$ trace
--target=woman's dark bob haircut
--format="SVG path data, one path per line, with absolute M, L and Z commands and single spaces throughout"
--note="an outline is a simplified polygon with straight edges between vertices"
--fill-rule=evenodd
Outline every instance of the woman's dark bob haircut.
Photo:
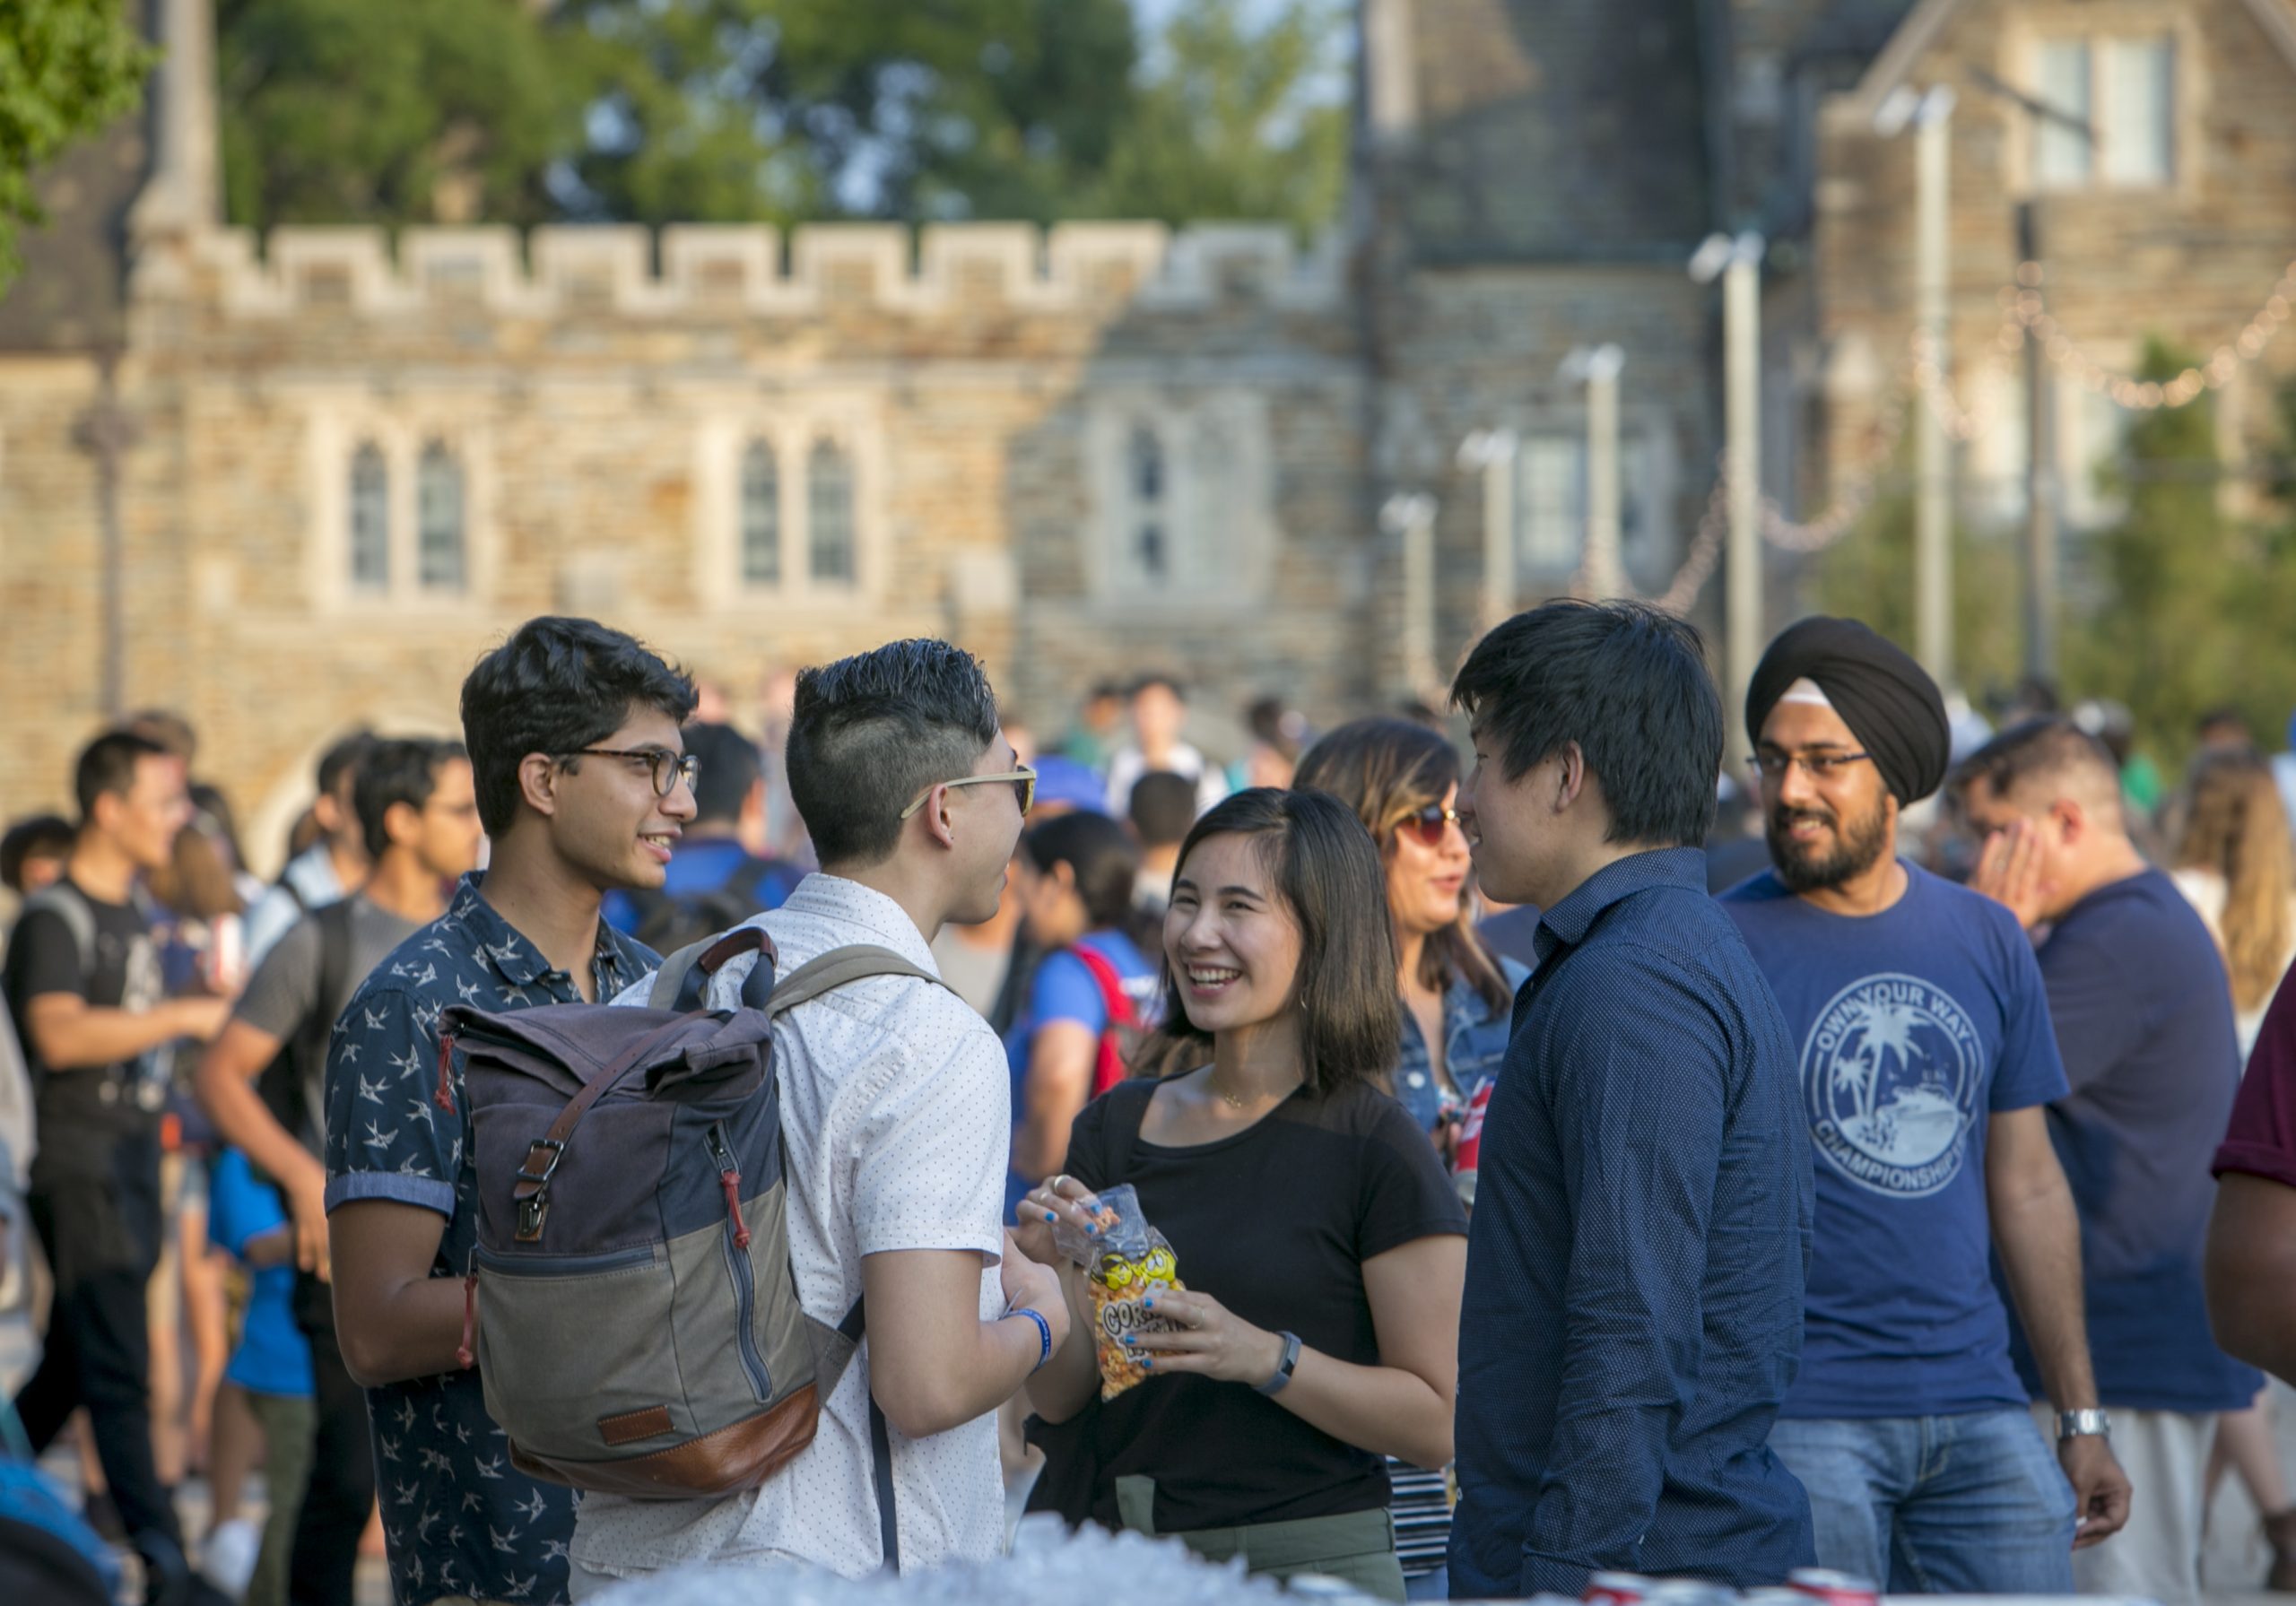
M 1397 964 L 1379 855 L 1367 829 L 1344 804 L 1325 794 L 1257 787 L 1233 794 L 1199 819 L 1179 849 L 1178 877 L 1184 879 L 1197 845 L 1215 836 L 1252 837 L 1275 892 L 1300 933 L 1300 957 L 1292 996 L 1298 1010 L 1304 1084 L 1310 1097 L 1323 1098 L 1360 1081 L 1375 1081 L 1391 1072 L 1399 1052 L 1402 1019 L 1396 978 Z M 1167 953 L 1161 969 L 1166 1004 L 1161 1028 L 1143 1048 L 1138 1063 L 1179 1070 L 1203 1063 L 1202 1055 L 1187 1052 L 1213 1039 L 1190 1021 Z

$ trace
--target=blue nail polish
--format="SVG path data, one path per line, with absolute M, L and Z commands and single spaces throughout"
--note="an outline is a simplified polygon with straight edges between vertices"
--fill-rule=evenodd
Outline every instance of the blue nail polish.
M 1135 1342 L 1134 1336 L 1130 1335 L 1126 1335 L 1122 1341 L 1126 1347 L 1133 1347 Z
M 1143 1368 L 1152 1368 L 1154 1359 L 1152 1355 L 1143 1355 L 1140 1359 Z
M 1046 1223 L 1057 1224 L 1057 1217 L 1054 1212 L 1047 1211 L 1044 1216 Z
M 1098 1228 L 1096 1224 L 1088 1224 L 1085 1229 L 1089 1236 L 1098 1236 Z
M 1149 1309 L 1153 1309 L 1155 1307 L 1155 1299 L 1151 1296 L 1144 1300 L 1144 1307 Z

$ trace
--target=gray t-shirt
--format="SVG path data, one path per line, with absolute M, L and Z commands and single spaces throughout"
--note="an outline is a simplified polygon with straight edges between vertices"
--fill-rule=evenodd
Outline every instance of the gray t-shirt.
M 369 974 L 421 926 L 379 907 L 361 892 L 348 899 L 349 962 L 341 970 L 340 996 L 321 999 L 326 970 L 321 923 L 315 915 L 304 916 L 276 942 L 250 979 L 235 1009 L 235 1017 L 291 1046 L 318 1011 L 330 1027 Z M 324 1142 L 324 1059 L 302 1068 L 305 1109 L 310 1114 L 311 1130 L 299 1134 L 309 1146 Z

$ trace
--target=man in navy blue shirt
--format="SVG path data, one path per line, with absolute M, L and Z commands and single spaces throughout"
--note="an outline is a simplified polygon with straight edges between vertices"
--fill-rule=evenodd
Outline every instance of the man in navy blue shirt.
M 2018 922 L 1993 901 L 1901 861 L 1895 851 L 1901 809 L 1935 791 L 1946 774 L 1951 734 L 1938 687 L 1910 657 L 1857 621 L 1813 617 L 1782 633 L 1752 674 L 1745 714 L 1772 869 L 1723 895 L 1799 1043 L 1798 1081 L 1814 1156 L 1818 1230 L 1807 1297 L 1804 1367 L 1770 1442 L 1810 1492 L 1821 1564 L 1885 1584 L 1892 1593 L 2071 1593 L 2073 1547 L 2100 1542 L 2126 1521 L 2129 1489 L 2097 1423 L 2076 1417 L 2053 1454 L 2027 1412 L 2028 1392 L 2009 1359 L 2009 1323 L 1989 1267 L 1995 1249 L 2042 1359 L 2048 1394 L 2068 1413 L 2098 1406 L 2083 1327 L 2077 1222 L 2043 1110 L 2066 1089 L 2039 968 Z
M 2088 1333 L 2100 1395 L 2136 1488 L 2126 1531 L 2110 1545 L 2075 1557 L 2074 1574 L 2083 1592 L 2151 1597 L 2172 1606 L 2196 1602 L 2207 1464 L 2219 1412 L 2245 1408 L 2261 1385 L 2261 1375 L 2219 1351 L 2207 1320 L 2202 1277 L 2203 1247 L 2215 1190 L 2209 1166 L 2239 1090 L 2241 1060 L 2226 971 L 2207 927 L 2168 877 L 2146 864 L 2125 830 L 2118 768 L 2107 748 L 2066 719 L 2042 719 L 2005 733 L 1966 762 L 1960 788 L 1969 823 L 1989 838 L 1972 885 L 1998 898 L 2025 926 L 2052 928 L 2038 956 L 2071 1089 L 2049 1105 L 2047 1122 L 2079 1211 Z M 2031 1357 L 2021 1344 L 2017 1359 L 2030 1385 L 2036 1380 Z M 2031 1350 L 2046 1353 L 2046 1339 L 2035 1330 Z
M 1513 1037 L 1486 1119 L 1461 1326 L 1457 1461 L 1461 1494 L 1449 1556 L 1455 1598 L 1580 1593 L 1593 1570 L 1696 1576 L 1735 1585 L 1773 1584 L 1813 1558 L 1805 1491 L 1765 1444 L 1798 1361 L 1813 1203 L 1810 1164 L 1785 1021 L 1738 933 L 1707 894 L 1701 844 L 1713 820 L 1723 718 L 1695 629 L 1641 603 L 1552 603 L 1509 621 L 1484 637 L 1457 676 L 1452 699 L 1471 718 L 1476 763 L 1457 802 L 1483 883 L 1496 898 L 1541 907 L 1536 971 L 1516 1002 Z

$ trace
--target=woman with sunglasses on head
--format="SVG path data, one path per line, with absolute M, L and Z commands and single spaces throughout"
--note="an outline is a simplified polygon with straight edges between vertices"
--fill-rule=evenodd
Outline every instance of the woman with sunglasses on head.
M 1320 739 L 1301 760 L 1293 786 L 1330 794 L 1355 812 L 1379 847 L 1399 963 L 1397 977 L 1404 1012 L 1401 1052 L 1390 1081 L 1393 1093 L 1448 1158 L 1465 1105 L 1499 1071 L 1506 1053 L 1514 994 L 1529 972 L 1516 961 L 1493 955 L 1477 940 L 1473 926 L 1469 847 L 1454 811 L 1460 777 L 1457 753 L 1443 734 L 1397 718 L 1370 718 L 1344 725 Z
M 1023 1199 L 1015 1236 L 1024 1254 L 1059 1267 L 1074 1319 L 1071 1337 L 1029 1384 L 1031 1405 L 1046 1422 L 1065 1423 L 1090 1409 L 1091 1516 L 1107 1525 L 1176 1537 L 1207 1558 L 1241 1557 L 1255 1575 L 1331 1575 L 1379 1598 L 1404 1600 L 1385 1456 L 1434 1469 L 1449 1460 L 1465 1220 L 1433 1151 L 1378 1080 L 1391 1067 L 1401 1028 L 1378 850 L 1343 804 L 1321 794 L 1255 789 L 1227 799 L 1198 822 L 1185 843 L 1162 933 L 1166 1015 L 1141 1060 L 1176 1065 L 1169 1076 L 1122 1081 L 1076 1117 L 1063 1172 Z M 1055 1251 L 1055 1224 L 1086 1231 L 1098 1189 L 1132 1184 L 1145 1220 L 1169 1240 L 1185 1290 L 1157 1294 L 1154 1313 L 1171 1327 L 1122 1336 L 1145 1377 L 1103 1401 L 1094 1311 L 1082 1272 Z

